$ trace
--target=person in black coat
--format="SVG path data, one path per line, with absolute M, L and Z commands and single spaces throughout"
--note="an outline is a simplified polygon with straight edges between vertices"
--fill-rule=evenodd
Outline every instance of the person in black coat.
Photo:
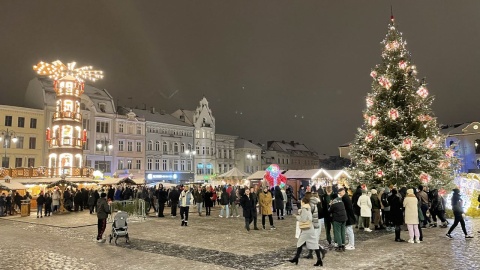
M 277 215 L 277 219 L 284 219 L 284 201 L 283 194 L 282 194 L 280 186 L 276 186 L 275 188 L 274 195 L 275 200 L 274 198 L 275 207 Z
M 351 250 L 355 249 L 355 243 L 354 236 L 353 227 L 356 223 L 356 219 L 353 208 L 352 202 L 348 194 L 343 194 L 341 195 L 342 199 L 343 204 L 344 202 L 345 210 L 347 215 L 346 228 L 346 233 L 348 237 L 348 246 L 347 244 L 344 249 Z
M 359 220 L 361 210 L 357 203 L 358 201 L 358 200 L 362 194 L 362 190 L 361 186 L 357 186 L 356 190 L 352 197 L 352 201 L 354 214 L 357 221 Z M 355 223 L 355 228 L 358 228 L 358 223 Z
M 84 188 L 82 188 L 81 191 L 82 196 L 82 200 L 81 211 L 82 211 L 88 207 L 88 199 L 89 197 L 88 190 L 87 190 Z
M 179 199 L 180 193 L 176 187 L 173 187 L 169 194 L 168 195 L 168 199 L 170 200 L 171 204 L 171 215 L 172 217 L 176 217 L 177 211 L 177 207 Z
M 156 195 L 158 202 L 158 217 L 164 217 L 163 211 L 164 212 L 165 203 L 167 202 L 168 198 L 167 192 L 164 188 L 162 184 L 160 184 L 158 190 L 156 191 Z
M 387 200 L 390 206 L 390 214 L 391 222 L 395 227 L 395 241 L 398 242 L 405 242 L 405 240 L 401 239 L 400 236 L 401 231 L 401 227 L 404 223 L 403 208 L 403 202 L 402 198 L 398 193 L 396 189 L 392 189 L 391 191 L 391 195 L 387 198 Z
M 474 237 L 468 234 L 465 226 L 465 222 L 463 218 L 463 212 L 464 214 L 463 205 L 463 201 L 460 194 L 460 190 L 456 188 L 457 189 L 453 189 L 453 194 L 451 200 L 452 209 L 454 214 L 454 222 L 450 228 L 446 235 L 449 239 L 452 239 L 451 232 L 455 229 L 458 224 L 459 222 L 460 224 L 466 239 L 472 238 Z
M 39 218 L 39 214 L 41 219 L 43 216 L 43 212 L 42 212 L 44 204 L 45 204 L 45 198 L 43 192 L 41 192 L 36 200 L 37 204 L 37 218 Z
M 110 201 L 114 201 L 115 188 L 114 190 L 113 186 L 110 186 L 107 192 L 107 201 L 110 200 Z
M 80 190 L 77 190 L 74 197 L 74 211 L 84 210 L 83 209 L 83 199 L 82 194 Z
M 327 186 L 326 189 L 326 193 L 321 197 L 322 207 L 323 212 L 326 237 L 331 249 L 332 241 L 331 233 L 332 227 L 332 218 L 329 212 L 328 211 L 330 204 L 331 200 L 333 200 L 332 196 L 333 196 L 332 190 L 332 186 Z
M 45 214 L 43 215 L 47 216 L 50 216 L 52 212 L 52 203 L 53 201 L 51 196 L 50 193 L 47 193 L 45 196 L 45 212 L 44 210 Z
M 247 189 L 249 188 L 245 189 L 245 194 L 241 197 L 240 202 L 241 207 L 242 205 L 243 211 L 243 215 L 245 219 L 245 229 L 250 232 L 250 224 L 252 223 L 253 219 L 253 214 L 254 210 L 256 213 L 256 205 L 253 199 L 249 189 Z
M 335 251 L 345 251 L 346 247 L 345 246 L 345 231 L 346 227 L 347 215 L 344 204 L 342 200 L 341 196 L 345 194 L 345 190 L 341 187 L 338 191 L 339 193 L 337 197 L 335 193 L 332 197 L 328 211 L 332 214 L 333 228 L 335 241 L 338 245 Z
M 213 198 L 213 189 L 210 185 L 210 187 L 207 187 L 204 194 L 204 201 L 206 212 L 206 216 L 210 216 L 211 214 L 211 208 L 213 207 L 214 203 L 212 200 Z

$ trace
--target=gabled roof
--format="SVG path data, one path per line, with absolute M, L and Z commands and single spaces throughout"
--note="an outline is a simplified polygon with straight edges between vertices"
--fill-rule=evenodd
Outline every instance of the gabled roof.
M 449 125 L 442 126 L 440 132 L 443 134 L 448 136 L 458 134 L 464 134 L 463 129 L 472 123 L 473 122 L 467 122 L 465 123 L 461 123 L 457 124 Z
M 162 123 L 181 126 L 188 127 L 192 127 L 193 129 L 193 126 L 180 120 L 173 116 L 169 114 L 162 114 L 158 112 L 152 113 L 151 111 L 138 109 L 133 109 L 133 112 L 139 117 L 143 118 L 147 121 L 151 122 Z
M 235 140 L 235 148 L 238 149 L 246 148 L 247 149 L 257 149 L 261 150 L 261 146 L 260 148 L 259 146 L 254 144 L 247 140 L 242 138 L 240 138 Z

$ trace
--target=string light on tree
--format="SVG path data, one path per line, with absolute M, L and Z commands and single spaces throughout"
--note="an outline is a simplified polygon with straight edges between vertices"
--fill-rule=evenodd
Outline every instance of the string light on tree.
M 367 108 L 368 108 L 372 107 L 374 104 L 374 102 L 372 98 L 368 97 L 366 98 L 366 102 Z
M 375 71 L 371 71 L 370 76 L 375 79 L 377 76 L 377 72 Z

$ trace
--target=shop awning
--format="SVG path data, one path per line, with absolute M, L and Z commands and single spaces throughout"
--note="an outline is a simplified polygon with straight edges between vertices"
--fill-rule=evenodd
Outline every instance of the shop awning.
M 5 190 L 25 190 L 26 188 L 24 185 L 18 182 L 10 180 L 10 182 L 5 182 L 4 180 L 0 180 L 0 189 Z

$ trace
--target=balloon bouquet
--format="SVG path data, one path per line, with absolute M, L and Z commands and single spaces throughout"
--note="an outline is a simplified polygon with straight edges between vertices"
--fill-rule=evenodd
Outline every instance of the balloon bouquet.
M 285 176 L 281 173 L 280 167 L 276 164 L 271 164 L 266 170 L 266 172 L 264 176 L 264 178 L 270 187 L 280 186 L 282 189 L 286 184 L 287 180 Z

